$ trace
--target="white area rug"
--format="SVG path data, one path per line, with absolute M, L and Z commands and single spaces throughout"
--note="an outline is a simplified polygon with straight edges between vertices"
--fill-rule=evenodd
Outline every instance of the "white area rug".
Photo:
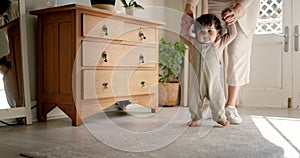
M 99 113 L 91 117 L 85 121 L 85 126 L 93 133 L 95 139 L 86 140 L 73 144 L 65 145 L 34 151 L 29 151 L 20 155 L 22 156 L 36 158 L 100 158 L 118 158 L 122 157 L 139 158 L 159 158 L 163 157 L 178 158 L 269 158 L 285 157 L 283 149 L 266 140 L 254 122 L 252 117 L 248 115 L 242 116 L 244 122 L 240 125 L 231 125 L 225 128 L 215 124 L 212 120 L 208 119 L 204 121 L 202 127 L 191 127 L 187 128 L 186 124 L 189 119 L 189 115 L 188 108 L 180 108 L 172 112 L 165 110 L 172 110 L 172 108 L 161 108 L 158 114 L 153 114 L 138 108 L 128 108 L 127 113 L 123 112 L 117 112 Z

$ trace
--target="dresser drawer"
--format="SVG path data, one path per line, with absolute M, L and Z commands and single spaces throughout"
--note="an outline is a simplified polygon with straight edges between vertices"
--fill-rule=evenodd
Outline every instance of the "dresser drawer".
M 115 71 L 107 70 L 83 70 L 83 82 L 82 87 L 83 93 L 82 99 L 86 100 L 87 99 L 105 98 L 112 97 L 118 97 L 136 95 L 149 94 L 151 86 L 157 83 L 158 78 L 157 77 L 156 71 L 137 71 L 131 70 L 133 71 L 125 70 L 127 71 L 119 70 L 113 70 Z
M 124 31 L 124 22 L 119 20 L 115 20 L 110 18 L 105 18 L 99 17 L 83 14 L 82 20 L 83 24 L 82 23 L 83 31 L 83 36 L 86 37 L 92 37 L 108 39 L 117 39 Z
M 82 99 L 87 99 L 104 98 L 111 97 L 113 96 L 112 87 L 112 71 L 106 70 L 101 71 L 93 70 L 83 70 L 82 76 L 83 74 L 82 81 L 82 88 L 83 92 L 82 95 Z M 117 84 L 114 86 L 118 86 Z
M 83 41 L 82 44 L 82 66 L 97 66 L 114 67 L 118 62 L 121 56 L 123 56 L 124 52 L 126 49 L 126 45 L 112 44 L 103 43 L 88 41 Z
M 157 42 L 156 37 L 156 29 L 155 27 L 139 25 L 126 22 L 124 25 L 124 32 L 120 39 L 125 41 L 138 42 L 155 43 Z
M 129 80 L 128 81 L 128 90 L 129 94 L 134 95 L 145 94 L 149 94 L 153 90 L 149 90 L 152 88 L 153 85 L 155 87 L 157 83 L 158 79 L 158 75 L 157 71 L 128 71 L 130 72 L 126 72 L 128 76 Z
M 90 41 L 82 41 L 82 66 L 94 66 L 109 67 L 113 68 L 114 67 L 128 67 L 132 68 L 141 67 L 141 68 L 145 67 L 155 67 L 157 60 L 157 54 L 156 47 L 143 46 L 143 45 L 138 46 L 134 46 L 117 44 L 113 44 L 101 43 Z

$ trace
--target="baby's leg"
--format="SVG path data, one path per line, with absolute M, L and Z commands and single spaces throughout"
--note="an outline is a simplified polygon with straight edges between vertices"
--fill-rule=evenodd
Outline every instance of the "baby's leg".
M 199 126 L 201 125 L 201 121 L 199 120 L 192 120 L 188 122 L 187 125 L 192 127 Z
M 194 106 L 198 104 L 190 104 L 189 108 L 191 115 L 191 119 L 193 119 L 186 124 L 189 126 L 200 126 L 201 124 L 202 115 L 203 111 L 203 102 L 200 98 L 198 101 L 199 102 L 198 106 Z
M 203 110 L 203 102 L 201 90 L 199 87 L 200 87 L 198 83 L 199 83 L 197 76 L 194 73 L 194 75 L 190 77 L 190 83 L 193 83 L 193 85 L 190 85 L 189 100 L 189 109 L 191 116 L 191 121 L 190 121 L 186 124 L 189 126 L 197 126 L 201 125 L 202 114 Z
M 193 119 L 186 124 L 189 126 L 199 126 L 201 125 L 202 115 L 204 109 L 203 100 L 198 97 L 197 101 L 193 103 L 194 102 L 190 102 L 189 109 L 189 110 L 191 114 L 191 119 Z M 191 96 L 193 96 L 192 94 Z M 198 105 L 197 103 L 198 101 Z
M 226 126 L 230 124 L 230 120 L 229 122 L 226 117 L 225 112 L 224 106 L 220 106 L 220 105 L 221 105 L 224 105 L 220 103 L 218 104 L 219 106 L 217 106 L 215 105 L 217 104 L 213 101 L 212 101 L 210 106 L 212 113 L 213 120 L 214 120 L 219 124 L 223 126 Z
M 217 123 L 223 126 L 226 126 L 230 124 L 230 121 L 226 120 L 221 120 L 217 121 Z
M 212 90 L 210 96 L 210 107 L 212 112 L 213 120 L 215 120 L 215 121 L 223 126 L 226 126 L 230 124 L 230 123 L 227 119 L 225 113 L 225 108 L 224 108 L 226 101 L 225 95 L 223 89 L 223 88 L 220 83 L 220 81 L 216 80 L 215 81 L 213 87 L 212 85 Z
M 198 106 L 200 105 L 196 106 L 194 105 L 196 104 L 190 104 L 189 108 L 191 115 L 191 119 L 193 119 L 186 124 L 189 126 L 200 126 L 201 124 L 202 114 L 203 110 L 202 112 L 202 106 Z M 200 101 L 200 104 L 202 105 L 202 101 Z
M 223 126 L 226 126 L 230 124 L 230 120 L 229 122 L 226 117 L 225 112 L 224 106 L 220 106 L 225 104 L 218 104 L 220 105 L 216 107 L 216 104 L 211 103 L 211 106 L 210 106 L 212 113 L 213 120 L 214 120 L 219 124 Z

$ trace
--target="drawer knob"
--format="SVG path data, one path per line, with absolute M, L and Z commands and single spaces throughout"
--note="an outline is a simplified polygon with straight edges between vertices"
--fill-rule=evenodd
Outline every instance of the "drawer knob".
M 144 63 L 144 57 L 141 53 L 139 57 L 140 63 Z
M 143 88 L 145 85 L 145 81 L 141 81 L 141 83 L 140 83 L 142 86 Z
M 105 82 L 102 84 L 104 88 L 108 88 L 109 83 Z
M 146 39 L 146 37 L 142 31 L 139 32 L 139 37 L 142 39 Z
M 108 62 L 107 57 L 107 53 L 104 51 L 103 50 L 102 57 L 104 62 Z
M 102 31 L 103 31 L 105 36 L 108 36 L 108 27 L 105 25 L 102 26 Z

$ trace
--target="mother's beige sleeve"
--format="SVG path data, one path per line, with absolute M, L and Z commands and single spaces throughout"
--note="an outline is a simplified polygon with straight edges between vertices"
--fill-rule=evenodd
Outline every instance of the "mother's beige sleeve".
M 244 8 L 248 8 L 248 7 L 254 0 L 238 0 L 238 4 L 239 2 Z M 256 1 L 258 0 L 255 0 Z
M 201 14 L 207 14 L 208 12 L 208 0 L 201 0 L 200 4 L 201 3 L 202 3 Z M 191 4 L 195 6 L 199 3 L 199 0 L 185 0 L 185 4 Z
M 260 2 L 257 0 L 239 0 L 239 3 L 246 7 L 246 11 L 245 14 L 238 19 L 238 22 L 243 31 L 246 35 L 246 36 L 251 38 L 251 37 L 255 31 L 256 25 L 257 20 L 258 18 L 260 7 Z
M 197 5 L 199 2 L 199 0 L 185 0 L 185 4 L 192 4 Z

